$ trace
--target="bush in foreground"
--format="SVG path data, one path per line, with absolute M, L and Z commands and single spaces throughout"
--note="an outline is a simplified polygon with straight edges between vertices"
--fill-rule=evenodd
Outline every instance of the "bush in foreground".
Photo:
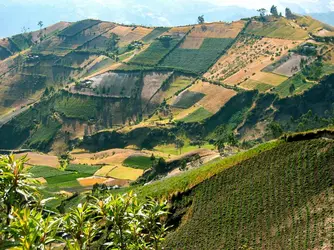
M 151 198 L 143 202 L 139 201 L 135 195 L 131 193 L 123 195 L 113 196 L 100 200 L 91 196 L 90 201 L 73 208 L 66 214 L 58 214 L 47 210 L 42 206 L 47 200 L 41 200 L 37 183 L 28 175 L 24 173 L 25 157 L 17 160 L 12 156 L 0 156 L 0 249 L 51 249 L 55 247 L 59 249 L 141 249 L 161 249 L 161 244 L 164 239 L 167 229 L 164 223 L 164 219 L 167 214 L 167 202 L 158 202 Z

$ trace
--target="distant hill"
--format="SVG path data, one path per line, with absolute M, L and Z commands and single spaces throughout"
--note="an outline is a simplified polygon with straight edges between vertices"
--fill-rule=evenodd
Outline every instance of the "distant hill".
M 224 123 L 240 140 L 251 141 L 272 139 L 271 123 L 277 122 L 282 131 L 317 128 L 309 116 L 306 124 L 304 117 L 310 108 L 313 117 L 322 117 L 324 121 L 316 126 L 329 125 L 332 114 L 331 97 L 325 88 L 329 87 L 326 76 L 334 73 L 333 27 L 308 16 L 295 16 L 293 20 L 282 17 L 266 16 L 263 20 L 258 17 L 246 18 L 230 23 L 218 22 L 172 27 L 147 27 L 135 25 L 127 25 L 90 19 L 72 23 L 61 22 L 34 32 L 27 32 L 0 40 L 0 134 L 2 138 L 0 148 L 12 149 L 21 147 L 38 149 L 44 151 L 65 150 L 83 137 L 82 145 L 86 146 L 93 142 L 96 150 L 109 148 L 108 140 L 100 139 L 100 130 L 104 134 L 111 133 L 118 138 L 112 146 L 136 145 L 140 148 L 160 146 L 146 140 L 144 132 L 138 132 L 141 136 L 133 142 L 134 135 L 143 128 L 154 131 L 163 130 L 159 135 L 164 142 L 174 142 L 169 130 L 178 135 L 183 130 L 178 126 L 202 126 L 201 138 L 208 143 L 215 129 Z M 297 98 L 314 98 L 318 106 L 306 105 L 300 111 L 284 109 L 285 100 L 299 102 Z M 188 146 L 199 136 L 191 130 L 187 130 Z M 316 98 L 317 91 L 324 91 L 329 100 Z M 259 113 L 260 107 L 266 110 L 265 114 Z M 115 134 L 114 128 L 124 128 Z M 286 120 L 292 116 L 294 120 Z

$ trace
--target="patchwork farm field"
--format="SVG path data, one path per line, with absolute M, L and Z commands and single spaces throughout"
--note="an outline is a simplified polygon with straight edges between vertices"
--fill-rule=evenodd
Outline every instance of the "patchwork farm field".
M 180 48 L 185 49 L 200 49 L 201 46 L 204 41 L 205 38 L 235 38 L 239 33 L 244 26 L 244 22 L 242 21 L 237 21 L 239 22 L 225 23 L 212 23 L 201 25 L 196 25 L 192 30 L 185 40 L 181 45 Z
M 237 92 L 233 90 L 225 88 L 224 87 L 206 82 L 200 81 L 198 81 L 188 89 L 191 91 L 201 93 L 205 95 L 203 98 L 196 103 L 204 108 L 208 111 L 214 114 L 215 113 L 219 111 L 231 98 L 237 94 Z
M 290 20 L 284 18 L 280 18 L 276 20 L 271 22 L 265 22 L 265 23 L 257 21 L 252 21 L 250 25 L 246 28 L 246 33 L 255 35 L 260 36 L 275 38 L 289 39 L 294 40 L 298 40 L 307 39 L 309 31 L 300 26 L 303 23 L 294 22 Z M 313 26 L 312 28 L 310 31 L 313 31 Z
M 178 69 L 189 72 L 198 73 L 204 73 L 219 57 L 224 51 L 234 40 L 230 38 L 205 38 L 199 49 L 184 49 L 180 47 L 175 49 L 166 57 L 160 65 L 163 67 Z
M 143 42 L 146 43 L 150 42 L 157 38 L 161 35 L 169 30 L 171 28 L 163 27 L 158 27 L 154 29 L 148 34 L 144 37 L 142 39 Z
M 292 94 L 301 94 L 302 93 L 306 90 L 314 86 L 314 82 L 312 82 L 306 81 L 302 74 L 298 73 L 300 74 L 297 74 L 285 81 L 280 85 L 274 88 L 273 91 L 283 98 L 288 96 Z M 290 89 L 291 85 L 294 85 L 294 89 L 293 93 L 290 92 Z
M 176 97 L 173 103 L 173 107 L 179 108 L 186 109 L 190 108 L 192 106 L 202 99 L 205 95 L 205 94 L 197 92 L 194 92 L 187 90 L 176 96 Z
M 168 41 L 156 40 L 152 42 L 148 48 L 137 55 L 128 62 L 131 63 L 143 65 L 154 66 L 158 64 L 162 58 L 180 42 L 180 38 L 174 38 Z
M 15 157 L 18 158 L 25 156 L 27 156 L 27 164 L 33 166 L 46 166 L 56 168 L 60 165 L 57 157 L 45 154 L 38 153 L 32 152 L 29 152 L 25 153 L 15 154 Z
M 208 72 L 204 75 L 206 78 L 223 82 L 229 85 L 237 85 L 249 79 L 258 80 L 253 78 L 256 74 L 260 74 L 262 69 L 270 65 L 275 61 L 279 60 L 283 55 L 287 54 L 289 50 L 297 46 L 302 41 L 295 41 L 279 39 L 265 38 L 261 38 L 245 35 L 239 38 L 239 39 L 226 54 L 222 56 Z
M 143 83 L 144 83 L 141 94 L 142 104 L 142 109 L 144 110 L 146 109 L 148 104 L 151 100 L 152 98 L 158 91 L 162 86 L 165 80 L 166 80 L 171 76 L 172 72 L 149 72 L 143 75 Z M 156 105 L 160 105 L 160 102 L 157 102 Z

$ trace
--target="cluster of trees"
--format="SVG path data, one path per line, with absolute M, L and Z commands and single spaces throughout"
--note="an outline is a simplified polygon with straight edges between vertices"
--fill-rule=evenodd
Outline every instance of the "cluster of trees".
M 214 132 L 215 137 L 214 144 L 217 148 L 220 153 L 222 153 L 224 150 L 226 145 L 236 146 L 238 143 L 238 141 L 236 137 L 232 131 L 225 125 L 221 125 L 216 128 Z
M 60 214 L 46 209 L 44 205 L 49 199 L 43 200 L 39 191 L 38 182 L 24 172 L 25 157 L 17 160 L 12 156 L 0 156 L 0 249 L 52 249 L 52 248 L 73 250 L 94 249 L 161 249 L 161 245 L 167 230 L 164 220 L 168 212 L 166 201 L 159 202 L 149 198 L 143 202 L 131 193 L 123 195 L 109 196 L 104 199 L 99 199 L 93 196 L 89 197 L 87 202 L 71 209 L 66 214 Z
M 282 13 L 280 12 L 279 14 L 277 7 L 278 6 L 272 5 L 270 9 L 270 14 L 275 17 L 282 17 Z M 266 21 L 266 16 L 267 10 L 265 8 L 261 8 L 257 10 L 259 12 L 260 16 L 260 20 L 262 21 Z M 296 17 L 289 8 L 286 8 L 285 11 L 285 15 L 287 19 L 292 19 L 296 18 Z

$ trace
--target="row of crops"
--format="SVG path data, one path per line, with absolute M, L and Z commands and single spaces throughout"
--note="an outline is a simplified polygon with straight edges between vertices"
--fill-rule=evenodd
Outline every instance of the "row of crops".
M 176 213 L 181 212 L 190 204 L 187 214 L 187 220 L 173 233 L 167 238 L 166 249 L 194 249 L 238 249 L 243 246 L 259 249 L 319 249 L 326 246 L 334 246 L 334 233 L 332 219 L 334 207 L 333 197 L 334 149 L 334 141 L 316 140 L 287 143 L 282 144 L 272 150 L 260 154 L 253 158 L 226 170 L 199 185 L 179 201 L 174 203 Z

